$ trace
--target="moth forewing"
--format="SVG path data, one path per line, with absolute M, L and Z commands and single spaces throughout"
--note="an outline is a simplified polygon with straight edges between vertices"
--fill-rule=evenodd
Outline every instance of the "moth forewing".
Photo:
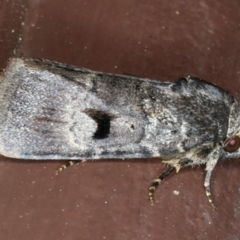
M 174 82 L 164 82 L 141 78 L 97 72 L 60 63 L 37 59 L 12 58 L 6 68 L 0 76 L 0 153 L 4 156 L 23 159 L 70 159 L 69 166 L 81 160 L 121 158 L 136 158 L 161 157 L 169 167 L 167 171 L 160 175 L 152 184 L 149 190 L 149 198 L 153 202 L 153 195 L 157 185 L 169 175 L 175 168 L 178 172 L 182 167 L 206 164 L 207 174 L 205 184 L 208 199 L 212 203 L 209 184 L 212 171 L 218 160 L 227 156 L 239 156 L 238 141 L 234 138 L 230 143 L 236 150 L 230 154 L 223 146 L 225 141 L 239 128 L 239 105 L 232 95 L 218 87 L 199 79 L 191 77 L 182 78 Z

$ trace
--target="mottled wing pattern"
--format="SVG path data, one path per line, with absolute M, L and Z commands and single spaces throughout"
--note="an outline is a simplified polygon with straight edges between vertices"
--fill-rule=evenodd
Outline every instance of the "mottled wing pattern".
M 6 156 L 21 158 L 46 159 L 60 159 L 64 158 L 75 159 L 128 158 L 166 156 L 187 151 L 206 142 L 219 140 L 223 138 L 227 130 L 226 124 L 229 113 L 228 103 L 231 99 L 228 94 L 218 88 L 199 80 L 191 78 L 178 80 L 174 83 L 166 83 L 152 80 L 133 77 L 101 73 L 53 62 L 35 59 L 20 59 L 16 58 L 11 60 L 0 86 L 0 107 L 1 111 L 0 118 L 0 152 Z

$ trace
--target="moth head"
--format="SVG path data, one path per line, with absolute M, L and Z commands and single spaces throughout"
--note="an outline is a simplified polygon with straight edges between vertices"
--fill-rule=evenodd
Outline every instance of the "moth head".
M 230 112 L 228 126 L 227 135 L 226 133 L 227 139 L 224 141 L 223 145 L 222 152 L 222 157 L 225 158 L 236 158 L 240 157 L 240 106 L 239 102 L 235 99 L 232 100 L 234 100 L 231 107 Z
M 234 136 L 228 140 L 226 142 L 223 147 L 224 155 L 225 158 L 231 158 L 240 157 L 240 135 L 236 135 Z

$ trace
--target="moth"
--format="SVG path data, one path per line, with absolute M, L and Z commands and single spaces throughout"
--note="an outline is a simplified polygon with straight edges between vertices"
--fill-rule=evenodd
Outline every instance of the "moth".
M 169 168 L 154 180 L 149 189 L 149 199 L 153 204 L 155 188 L 174 170 L 178 172 L 183 167 L 206 164 L 206 176 L 204 184 L 209 202 L 215 209 L 210 190 L 210 181 L 212 172 L 219 159 L 240 157 L 240 106 L 236 99 L 228 92 L 205 81 L 192 77 L 181 78 L 174 82 L 164 82 L 142 78 L 98 72 L 46 60 L 36 59 L 12 58 L 0 76 L 0 153 L 7 157 L 22 159 L 37 159 L 41 160 L 50 159 L 67 159 L 71 160 L 67 165 L 63 165 L 58 171 L 82 160 L 124 158 L 141 158 L 160 157 Z

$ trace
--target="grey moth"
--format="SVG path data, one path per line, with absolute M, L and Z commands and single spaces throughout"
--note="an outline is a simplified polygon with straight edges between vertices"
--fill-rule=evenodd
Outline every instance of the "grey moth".
M 141 158 L 160 157 L 169 168 L 153 181 L 149 189 L 149 199 L 153 203 L 153 195 L 156 188 L 174 169 L 177 173 L 183 167 L 206 164 L 206 176 L 204 184 L 209 201 L 215 209 L 210 190 L 210 180 L 212 172 L 218 160 L 228 158 L 236 158 L 240 156 L 240 105 L 230 93 L 205 81 L 192 77 L 182 78 L 174 82 L 164 82 L 142 78 L 98 72 L 46 60 L 36 59 L 12 58 L 0 76 L 0 154 L 11 158 L 44 160 L 49 159 L 67 159 L 71 160 L 68 164 L 63 166 L 59 171 L 68 166 L 82 160 L 124 158 Z

